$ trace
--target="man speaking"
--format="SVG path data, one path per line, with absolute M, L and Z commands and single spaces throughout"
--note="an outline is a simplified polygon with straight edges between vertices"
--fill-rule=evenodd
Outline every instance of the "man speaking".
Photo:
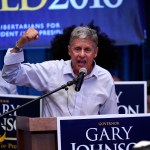
M 6 81 L 16 85 L 23 86 L 32 87 L 39 91 L 46 93 L 50 92 L 71 80 L 77 77 L 77 82 L 71 86 L 66 90 L 63 89 L 48 96 L 43 99 L 43 117 L 73 116 L 86 115 L 116 114 L 118 113 L 117 102 L 117 96 L 116 96 L 114 83 L 112 77 L 108 71 L 101 67 L 97 65 L 94 60 L 98 53 L 98 39 L 96 31 L 88 27 L 84 26 L 80 26 L 75 28 L 72 32 L 69 43 L 68 48 L 68 53 L 71 59 L 66 61 L 62 60 L 55 60 L 47 61 L 40 63 L 33 64 L 27 63 L 22 63 L 24 60 L 23 49 L 27 43 L 38 39 L 38 32 L 33 28 L 29 28 L 20 38 L 16 43 L 15 48 L 9 48 L 5 56 L 4 61 L 3 72 L 2 76 Z

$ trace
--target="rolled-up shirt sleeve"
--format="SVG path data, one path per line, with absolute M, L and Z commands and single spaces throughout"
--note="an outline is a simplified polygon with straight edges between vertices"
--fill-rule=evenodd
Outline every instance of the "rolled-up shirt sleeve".
M 7 51 L 7 52 L 4 58 L 4 65 L 10 65 L 23 62 L 24 60 L 24 56 L 23 51 L 18 53 L 12 53 L 9 51 L 13 49 L 11 48 L 10 47 Z
M 2 76 L 3 78 L 6 82 L 20 86 L 32 87 L 33 88 L 39 91 L 46 91 L 47 89 L 47 85 L 52 72 L 52 67 L 56 65 L 48 65 L 51 63 L 46 62 L 33 64 L 27 63 L 22 63 L 24 60 L 24 56 L 23 52 L 15 53 L 11 53 L 10 50 L 9 48 L 4 58 L 4 65 L 2 71 Z M 51 64 L 53 64 L 52 62 Z M 50 69 L 51 71 L 49 71 Z
M 3 79 L 9 83 L 13 83 L 14 85 L 13 81 L 14 77 L 16 77 L 18 70 L 19 67 L 22 61 L 23 63 L 24 59 L 24 56 L 23 51 L 18 53 L 13 53 L 9 52 L 13 49 L 11 48 L 9 48 L 6 53 L 5 57 L 4 58 L 4 65 L 2 71 L 2 75 Z M 12 77 L 13 75 L 13 79 Z

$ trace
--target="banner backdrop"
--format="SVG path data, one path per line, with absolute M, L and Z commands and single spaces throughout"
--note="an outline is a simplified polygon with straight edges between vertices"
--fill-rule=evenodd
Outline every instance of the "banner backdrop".
M 32 27 L 38 30 L 39 34 L 39 40 L 31 43 L 26 47 L 31 48 L 50 48 L 50 42 L 56 34 L 62 34 L 64 28 L 69 27 L 73 25 L 88 25 L 92 20 L 95 26 L 99 26 L 103 32 L 104 32 L 112 39 L 116 40 L 117 44 L 121 45 L 130 44 L 137 44 L 141 43 L 144 39 L 144 21 L 143 6 L 142 8 L 144 2 L 140 0 L 131 0 L 133 1 L 125 0 L 64 0 L 50 0 L 52 1 L 44 0 L 38 0 L 34 1 L 28 0 L 17 0 L 13 1 L 5 0 L 1 0 L 0 3 L 0 49 L 6 49 L 9 47 L 13 47 L 15 43 L 27 28 Z

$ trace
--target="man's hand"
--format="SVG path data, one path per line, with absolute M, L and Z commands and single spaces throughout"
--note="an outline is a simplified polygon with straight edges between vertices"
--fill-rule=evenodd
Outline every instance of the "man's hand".
M 17 50 L 19 48 L 23 48 L 25 45 L 27 43 L 38 39 L 38 31 L 33 28 L 29 28 L 20 38 L 16 43 L 16 44 L 17 49 L 16 48 L 14 48 L 10 51 L 13 53 L 16 53 L 21 52 Z
M 33 28 L 29 28 L 20 38 L 17 43 L 16 43 L 19 48 L 23 48 L 25 45 L 27 43 L 38 39 L 38 31 Z

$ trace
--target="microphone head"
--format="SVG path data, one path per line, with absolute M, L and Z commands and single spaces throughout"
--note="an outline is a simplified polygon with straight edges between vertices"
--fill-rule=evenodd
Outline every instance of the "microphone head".
M 79 73 L 83 72 L 83 73 L 87 74 L 87 69 L 83 67 L 84 68 L 80 68 Z

